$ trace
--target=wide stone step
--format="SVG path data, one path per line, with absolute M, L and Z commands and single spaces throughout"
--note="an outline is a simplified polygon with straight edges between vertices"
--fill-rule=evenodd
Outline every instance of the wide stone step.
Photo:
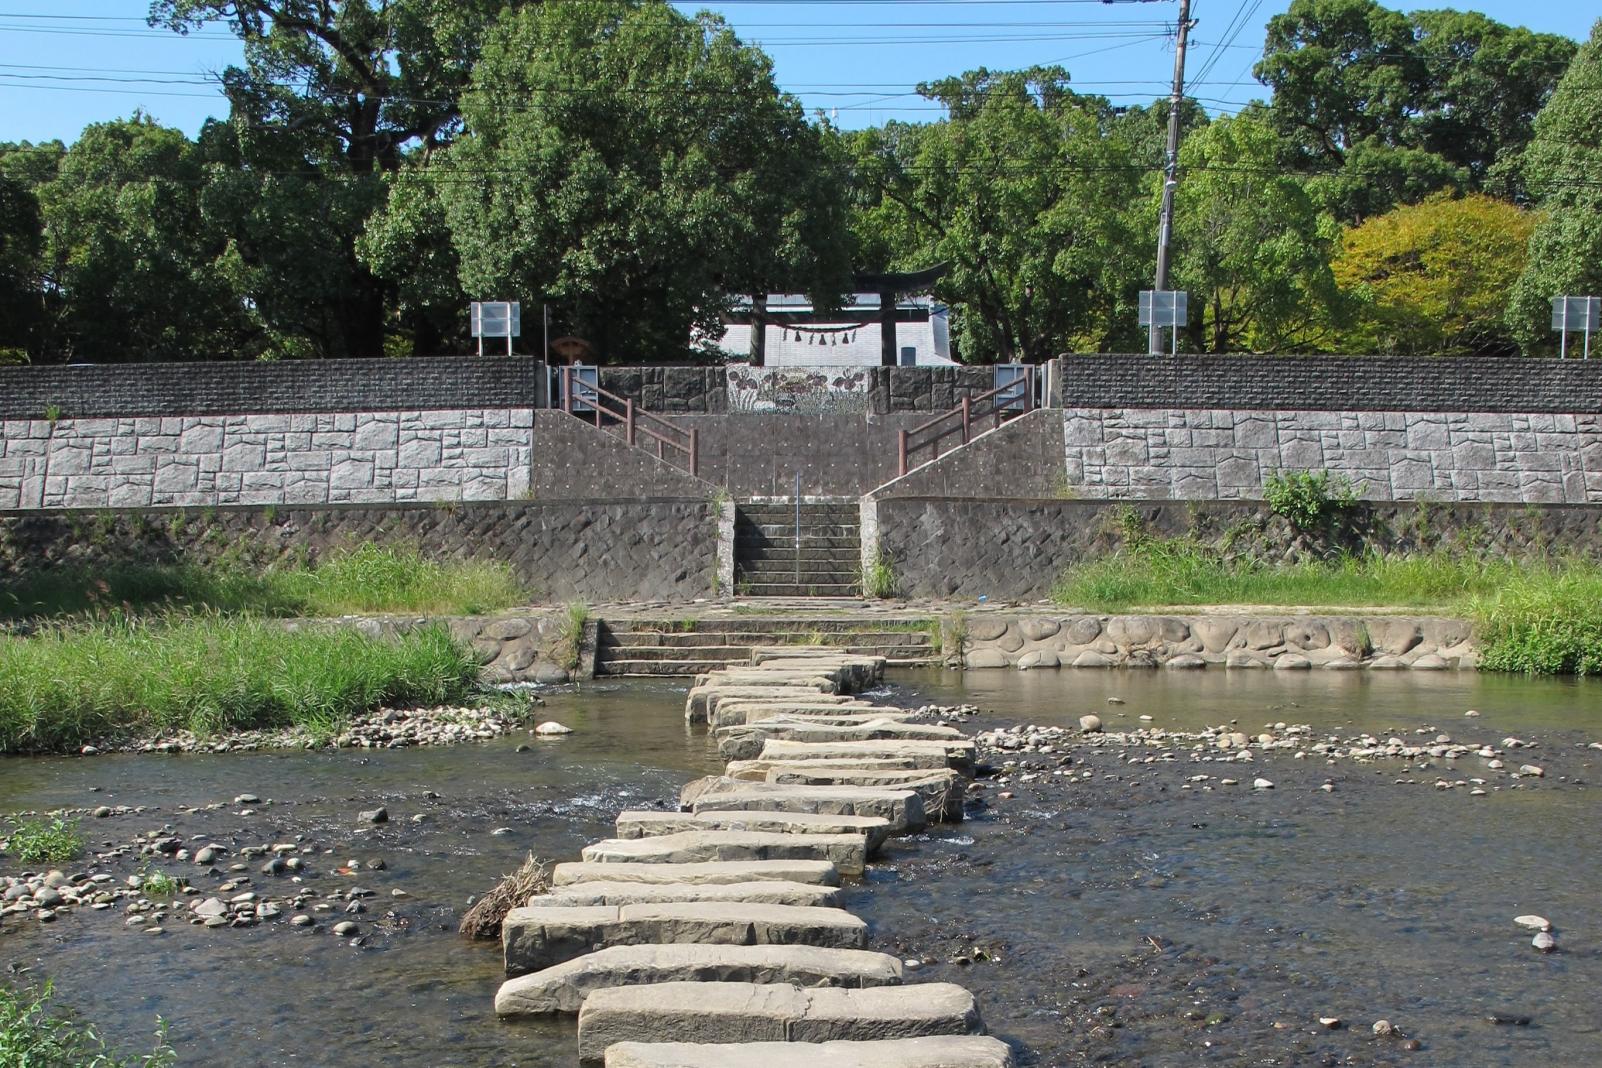
M 997 1039 L 981 1036 L 939 1036 L 883 1041 L 844 1041 L 817 1043 L 781 1042 L 753 1042 L 732 1044 L 656 1043 L 616 1043 L 606 1049 L 604 1068 L 1016 1068 L 1009 1046 Z
M 531 897 L 525 904 L 530 907 L 579 907 L 611 905 L 656 904 L 698 901 L 716 901 L 832 907 L 837 905 L 840 894 L 838 887 L 776 880 L 717 884 L 675 883 L 659 884 L 595 881 L 550 888 L 548 892 Z
M 854 599 L 861 596 L 860 582 L 845 583 L 816 583 L 804 584 L 756 583 L 739 584 L 736 596 L 770 598 L 779 597 L 809 599 L 831 598 Z
M 776 550 L 795 551 L 797 543 L 793 531 L 786 533 L 763 533 L 754 531 L 742 536 L 737 534 L 734 543 L 736 561 L 745 558 L 751 551 L 771 551 Z M 855 551 L 860 555 L 860 533 L 855 531 L 836 530 L 831 532 L 803 532 L 800 545 L 803 552 L 811 550 L 838 550 Z
M 795 698 L 822 705 L 857 703 L 857 699 L 851 696 L 834 693 L 835 683 L 825 682 L 809 686 L 750 685 L 704 685 L 691 688 L 686 699 L 686 720 L 693 723 L 707 722 L 711 713 L 725 701 L 750 699 L 754 700 Z
M 766 744 L 771 740 L 786 740 L 802 742 L 839 742 L 901 740 L 956 742 L 965 741 L 965 736 L 957 729 L 929 724 L 901 722 L 889 719 L 850 725 L 832 725 L 802 720 L 771 719 L 742 725 L 717 728 L 714 733 L 721 755 L 728 759 L 751 759 L 762 755 Z
M 919 740 L 812 742 L 783 739 L 769 739 L 757 758 L 772 761 L 827 760 L 835 761 L 862 758 L 900 758 L 912 761 L 914 767 L 952 768 L 961 771 L 971 768 L 974 758 L 974 744 L 970 739 L 959 742 L 943 742 Z
M 909 721 L 917 719 L 919 714 L 913 710 L 885 709 L 862 705 L 816 706 L 797 703 L 766 703 L 737 701 L 720 703 L 708 723 L 713 727 L 755 725 L 774 720 L 789 722 L 798 720 L 829 725 L 858 725 L 887 720 Z
M 609 660 L 671 660 L 677 662 L 719 662 L 724 663 L 749 662 L 751 646 L 700 646 L 689 648 L 654 645 L 600 646 Z
M 740 561 L 737 567 L 737 577 L 750 582 L 788 582 L 801 584 L 824 583 L 850 583 L 859 580 L 860 564 L 854 561 L 811 560 L 804 558 L 799 564 L 791 561 Z
M 578 1017 L 580 1061 L 602 1060 L 608 1047 L 618 1042 L 647 1041 L 670 1035 L 694 1043 L 862 1041 L 982 1033 L 983 1027 L 973 994 L 955 984 L 939 983 L 857 989 L 806 989 L 790 984 L 680 982 L 597 990 L 586 999 Z
M 924 631 L 852 631 L 836 632 L 820 629 L 814 632 L 773 630 L 763 631 L 720 629 L 700 629 L 688 632 L 641 630 L 615 630 L 609 628 L 598 635 L 598 646 L 603 648 L 621 645 L 647 645 L 686 648 L 710 646 L 739 647 L 770 646 L 798 643 L 804 639 L 806 644 L 825 644 L 838 650 L 861 646 L 869 647 L 890 646 L 898 647 L 931 645 L 929 634 Z
M 859 834 L 865 836 L 869 854 L 877 852 L 894 828 L 886 818 L 766 808 L 754 811 L 729 810 L 696 812 L 626 811 L 619 814 L 615 823 L 617 837 L 621 839 L 639 839 L 705 830 L 810 835 L 842 835 Z
M 900 985 L 904 971 L 899 958 L 872 951 L 801 946 L 640 945 L 609 947 L 502 983 L 495 998 L 496 1013 L 505 1016 L 577 1013 L 587 996 L 600 989 L 679 982 L 789 983 L 809 987 L 859 988 Z
M 573 886 L 590 882 L 623 882 L 653 885 L 676 884 L 721 885 L 758 881 L 784 881 L 823 886 L 839 886 L 839 872 L 831 862 L 808 859 L 771 859 L 752 861 L 727 861 L 675 863 L 569 862 L 558 863 L 552 869 L 551 879 L 553 887 Z
M 715 861 L 799 860 L 819 860 L 831 862 L 843 875 L 859 875 L 864 871 L 867 854 L 867 838 L 860 834 L 790 834 L 726 831 L 696 831 L 641 839 L 611 839 L 588 846 L 581 852 L 584 860 L 599 863 L 645 863 L 676 864 Z
M 768 543 L 749 542 L 740 545 L 739 559 L 745 562 L 794 562 L 798 554 L 795 548 L 789 545 L 781 547 Z M 819 560 L 832 560 L 843 566 L 859 566 L 861 561 L 860 546 L 832 547 L 804 542 L 799 555 L 804 559 Z
M 598 675 L 671 676 L 693 676 L 700 675 L 727 665 L 731 661 L 700 660 L 674 660 L 606 659 L 597 661 L 596 671 Z
M 747 903 L 693 902 L 618 906 L 513 908 L 501 925 L 506 974 L 514 977 L 579 957 L 597 948 L 615 945 L 706 943 L 737 945 L 804 945 L 856 949 L 866 945 L 866 923 L 843 909 Z
M 690 633 L 711 630 L 733 633 L 777 633 L 806 635 L 820 632 L 826 634 L 848 633 L 882 629 L 887 622 L 881 617 L 840 614 L 810 617 L 776 614 L 744 615 L 701 620 L 655 619 L 641 618 L 607 622 L 606 626 L 614 631 L 641 630 Z
M 968 780 L 951 770 L 907 769 L 874 769 L 835 767 L 815 768 L 808 765 L 827 762 L 796 762 L 795 764 L 770 766 L 764 775 L 767 783 L 782 786 L 853 786 L 874 789 L 911 790 L 919 795 L 928 818 L 942 822 L 956 822 L 964 819 L 963 805 Z
M 899 834 L 921 831 L 928 820 L 919 793 L 905 789 L 875 789 L 862 787 L 758 784 L 723 778 L 702 789 L 689 799 L 688 806 L 697 816 L 714 817 L 718 812 L 742 811 L 748 815 L 761 811 L 785 813 L 799 819 L 803 814 L 827 818 L 875 818 L 884 822 L 892 832 Z

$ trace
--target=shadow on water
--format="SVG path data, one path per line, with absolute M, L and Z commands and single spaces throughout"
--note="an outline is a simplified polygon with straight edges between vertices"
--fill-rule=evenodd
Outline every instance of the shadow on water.
M 1398 768 L 1268 759 L 1247 772 L 1274 778 L 1274 792 L 1182 790 L 1192 765 L 1124 765 L 1113 749 L 1074 753 L 1075 784 L 1048 778 L 997 796 L 967 824 L 894 845 L 849 903 L 873 924 L 873 946 L 927 962 L 912 978 L 963 982 L 979 993 L 991 1029 L 1018 1043 L 1028 1063 L 1602 1065 L 1600 851 L 1586 742 L 1602 739 L 1602 686 L 1449 674 L 1009 672 L 902 672 L 894 678 L 897 703 L 976 703 L 988 712 L 976 727 L 1016 721 L 1067 724 L 1094 710 L 1115 730 L 1150 714 L 1154 726 L 1187 729 L 1235 720 L 1247 732 L 1276 721 L 1311 723 L 1318 732 L 1410 733 L 1423 727 L 1496 743 L 1510 733 L 1535 740 L 1550 777 L 1534 787 L 1470 799 L 1465 791 L 1396 784 Z M 303 839 L 328 852 L 311 869 L 318 894 L 359 884 L 378 892 L 362 922 L 366 945 L 277 925 L 214 931 L 171 922 L 159 937 L 124 928 L 119 916 L 83 912 L 46 926 L 10 921 L 0 931 L 0 959 L 56 981 L 60 998 L 128 1045 L 142 1040 L 159 1013 L 186 1065 L 574 1065 L 572 1021 L 505 1025 L 490 1010 L 500 971 L 496 949 L 462 942 L 453 931 L 465 903 L 531 852 L 564 860 L 607 832 L 618 808 L 657 804 L 720 764 L 703 739 L 682 726 L 682 687 L 640 682 L 549 695 L 546 713 L 577 732 L 548 743 L 521 734 L 477 745 L 400 751 L 16 759 L 0 763 L 0 811 L 103 804 L 152 806 L 146 813 L 85 822 L 94 843 L 118 844 L 169 824 L 178 835 L 248 844 Z M 1510 920 L 1537 911 L 1555 921 L 1564 952 L 1541 957 Z M 1382 1016 L 1424 1044 L 1417 1053 L 1368 1032 Z M 364 828 L 355 814 L 382 803 L 391 822 Z M 377 859 L 385 870 L 337 874 L 345 859 Z M 209 890 L 216 884 L 193 865 L 166 862 Z M 251 816 L 229 802 L 243 792 L 262 797 Z M 1350 1027 L 1326 1032 L 1318 1015 L 1339 1015 Z M 1529 1026 L 1493 1026 L 1490 1016 L 1529 1018 Z M 281 882 L 251 872 L 259 892 Z

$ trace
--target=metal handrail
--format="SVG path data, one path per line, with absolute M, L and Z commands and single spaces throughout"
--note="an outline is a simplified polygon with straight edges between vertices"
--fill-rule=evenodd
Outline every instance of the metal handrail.
M 961 445 L 967 445 L 974 437 L 973 428 L 977 421 L 994 417 L 994 430 L 1014 418 L 1027 414 L 1033 410 L 1033 381 L 1029 375 L 1006 383 L 984 393 L 963 398 L 958 406 L 908 430 L 898 432 L 898 477 L 906 475 L 912 469 L 910 458 L 913 452 L 928 447 L 932 452 L 929 462 L 939 458 L 941 440 L 954 434 L 961 434 Z M 954 418 L 960 421 L 915 444 L 911 441 L 913 436 L 929 431 Z M 976 412 L 975 408 L 988 400 L 991 404 L 988 411 Z
M 620 396 L 574 376 L 571 367 L 565 366 L 561 370 L 562 409 L 569 414 L 583 418 L 572 409 L 575 399 L 591 408 L 597 429 L 606 430 L 603 416 L 609 416 L 623 424 L 625 441 L 631 446 L 638 446 L 638 436 L 642 433 L 656 442 L 656 453 L 659 459 L 667 460 L 666 449 L 671 448 L 683 452 L 687 459 L 687 469 L 692 476 L 698 476 L 698 429 L 680 427 L 665 419 L 638 407 L 632 399 Z M 670 434 L 685 436 L 682 442 L 656 430 L 651 424 L 661 427 Z M 621 408 L 616 412 L 602 403 L 603 397 Z

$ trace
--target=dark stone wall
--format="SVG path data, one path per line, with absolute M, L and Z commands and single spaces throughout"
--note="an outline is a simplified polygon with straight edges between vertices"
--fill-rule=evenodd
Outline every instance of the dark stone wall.
M 898 597 L 985 597 L 990 601 L 1032 601 L 1046 598 L 1065 567 L 1113 554 L 1124 546 L 1131 527 L 1162 537 L 1188 536 L 1231 556 L 1266 561 L 1323 556 L 1337 551 L 1399 553 L 1444 549 L 1494 558 L 1524 559 L 1545 554 L 1581 554 L 1602 560 L 1602 506 L 1377 503 L 1359 505 L 1341 536 L 1329 540 L 1302 537 L 1255 502 L 1098 501 L 1041 499 L 961 499 L 937 497 L 902 497 L 877 501 L 879 545 L 892 564 Z
M 803 495 L 858 496 L 896 477 L 898 432 L 928 418 L 922 413 L 867 414 L 837 413 L 798 415 L 772 413 L 733 413 L 723 416 L 674 416 L 677 425 L 698 428 L 701 453 L 700 477 L 727 490 L 734 497 L 791 495 L 795 489 L 794 475 L 801 473 Z
M 686 462 L 683 454 L 669 451 L 675 462 L 670 463 L 641 448 L 628 446 L 619 427 L 602 431 L 560 410 L 534 412 L 530 496 L 536 500 L 561 499 L 576 500 L 673 496 L 711 500 L 717 486 L 689 475 L 682 465 Z M 641 445 L 650 445 L 649 439 L 640 436 Z
M 52 408 L 69 417 L 361 412 L 541 407 L 545 392 L 545 364 L 530 358 L 448 357 L 432 358 L 160 363 L 0 368 L 0 419 L 43 419 Z
M 941 457 L 930 462 L 931 453 L 926 449 L 914 452 L 910 462 L 924 464 L 878 490 L 877 497 L 933 496 L 946 497 L 1051 497 L 1066 488 L 1064 461 L 1064 425 L 1061 411 L 1039 410 L 1019 417 L 975 439 L 958 451 L 960 437 L 944 438 Z
M 315 560 L 341 546 L 367 542 L 416 546 L 426 556 L 441 559 L 487 559 L 507 563 L 529 590 L 534 602 L 648 600 L 683 602 L 710 595 L 718 540 L 714 507 L 708 500 L 661 497 L 641 499 L 456 503 L 434 506 L 349 506 L 141 510 L 136 511 L 0 513 L 0 577 L 66 566 L 94 566 L 120 562 L 210 562 L 226 556 L 255 566 Z
M 1148 408 L 1266 410 L 1589 414 L 1602 412 L 1602 361 L 1507 358 L 1404 359 L 1377 357 L 1309 356 L 1216 356 L 1087 355 L 1062 357 L 1060 364 L 1062 408 Z

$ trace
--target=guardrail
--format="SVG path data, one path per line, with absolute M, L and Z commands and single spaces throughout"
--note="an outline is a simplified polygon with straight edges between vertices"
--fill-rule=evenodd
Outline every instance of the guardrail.
M 596 428 L 604 431 L 620 429 L 629 446 L 640 446 L 640 434 L 653 441 L 658 458 L 685 468 L 692 476 L 698 476 L 699 450 L 696 428 L 682 428 L 637 406 L 632 399 L 619 396 L 574 375 L 570 366 L 563 366 L 560 373 L 561 406 L 565 412 L 587 421 L 592 413 Z M 680 463 L 678 457 L 682 452 L 684 461 Z M 668 450 L 672 450 L 674 459 L 670 459 Z
M 967 445 L 975 435 L 975 427 L 993 421 L 989 429 L 997 429 L 1006 422 L 1032 411 L 1034 407 L 1033 375 L 1026 375 L 978 395 L 964 398 L 958 406 L 909 430 L 900 431 L 898 437 L 898 477 L 939 457 L 941 440 L 960 434 L 960 445 Z M 931 451 L 928 460 L 912 464 L 913 455 L 925 449 Z

